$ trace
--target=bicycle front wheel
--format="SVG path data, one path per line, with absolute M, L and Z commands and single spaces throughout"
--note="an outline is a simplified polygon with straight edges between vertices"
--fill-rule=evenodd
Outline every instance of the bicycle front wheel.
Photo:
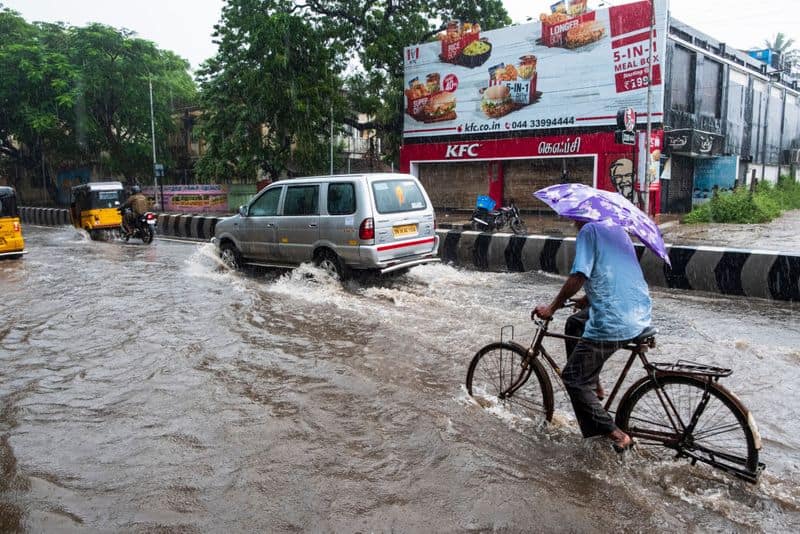
M 699 461 L 752 480 L 758 475 L 758 450 L 760 446 L 760 439 L 748 411 L 736 398 L 720 385 L 696 377 L 683 375 L 659 376 L 655 381 L 647 378 L 635 384 L 620 403 L 616 418 L 617 426 L 638 439 L 641 445 L 656 445 L 677 451 L 680 455 Z
M 466 386 L 468 393 L 482 405 L 496 405 L 502 407 L 518 417 L 537 423 L 551 421 L 553 413 L 553 401 L 552 384 L 542 364 L 536 359 L 528 359 L 525 348 L 515 343 L 492 343 L 480 349 L 472 359 L 467 373 Z

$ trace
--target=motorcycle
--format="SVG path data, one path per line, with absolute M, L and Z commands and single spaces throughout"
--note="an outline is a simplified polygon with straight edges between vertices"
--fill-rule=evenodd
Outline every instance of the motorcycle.
M 120 236 L 127 242 L 132 237 L 141 239 L 144 244 L 150 244 L 154 238 L 157 219 L 155 213 L 151 212 L 147 212 L 134 218 L 134 223 L 133 228 L 126 228 L 126 220 L 129 220 L 132 210 L 128 207 L 120 210 L 122 214 L 122 222 L 120 225 Z
M 521 220 L 519 211 L 512 199 L 507 206 L 502 206 L 499 210 L 495 210 L 496 202 L 487 196 L 479 196 L 476 203 L 476 207 L 471 216 L 471 230 L 488 232 L 505 229 L 506 225 L 510 227 L 514 234 L 520 235 L 527 234 L 527 229 L 524 222 Z

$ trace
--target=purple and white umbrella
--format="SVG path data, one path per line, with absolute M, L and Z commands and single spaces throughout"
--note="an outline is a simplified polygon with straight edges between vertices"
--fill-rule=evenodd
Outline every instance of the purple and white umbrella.
M 581 184 L 558 184 L 541 189 L 533 193 L 534 197 L 543 201 L 561 216 L 575 220 L 589 222 L 610 221 L 624 228 L 628 233 L 636 236 L 651 250 L 671 266 L 662 236 L 656 224 L 630 201 L 618 193 L 601 190 Z

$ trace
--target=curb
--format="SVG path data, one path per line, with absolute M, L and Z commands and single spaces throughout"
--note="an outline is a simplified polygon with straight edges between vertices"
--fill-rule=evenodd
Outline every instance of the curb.
M 800 302 L 800 254 L 758 250 L 731 249 L 705 246 L 667 246 L 672 269 L 642 244 L 634 244 L 647 283 L 653 286 L 675 289 L 702 291 L 728 295 L 796 302 Z M 443 262 L 471 269 L 499 272 L 522 272 L 539 270 L 566 276 L 569 272 L 575 253 L 575 238 L 532 235 L 494 234 L 446 229 L 439 229 L 440 242 L 439 255 Z
M 650 285 L 673 289 L 702 291 L 721 294 L 795 302 L 800 302 L 800 254 L 758 250 L 733 249 L 707 246 L 667 246 L 672 269 L 641 244 L 634 244 L 646 280 Z M 538 271 L 567 275 L 575 255 L 575 238 L 537 235 L 521 236 L 503 233 L 483 233 L 469 230 L 447 229 L 442 226 L 436 231 L 440 238 L 439 255 L 442 261 L 466 268 L 494 272 L 515 272 Z M 162 214 L 158 214 L 157 235 L 181 239 L 207 241 L 213 237 L 216 223 L 225 217 L 214 216 Z M 68 209 L 20 207 L 20 218 L 25 223 L 52 226 L 71 225 Z

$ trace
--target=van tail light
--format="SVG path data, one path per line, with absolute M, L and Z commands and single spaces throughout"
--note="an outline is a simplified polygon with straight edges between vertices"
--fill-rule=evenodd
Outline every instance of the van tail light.
M 374 225 L 374 220 L 371 218 L 367 218 L 362 221 L 359 230 L 359 239 L 364 240 L 374 240 L 375 236 Z
M 20 230 L 20 225 L 18 222 L 14 222 L 13 224 L 13 228 L 14 232 L 19 232 Z
M 155 219 L 155 215 L 153 213 L 149 212 L 146 215 L 146 219 L 149 220 Z

